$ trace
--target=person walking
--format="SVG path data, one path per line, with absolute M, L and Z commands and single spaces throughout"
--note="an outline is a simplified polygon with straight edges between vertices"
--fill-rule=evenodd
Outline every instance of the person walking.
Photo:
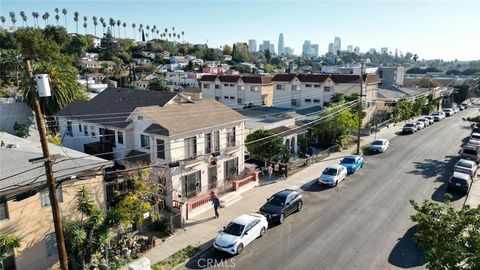
M 214 192 L 213 195 L 212 199 L 213 209 L 214 207 L 215 218 L 219 218 L 218 208 L 220 207 L 220 201 L 216 194 Z
M 269 166 L 267 168 L 269 179 L 270 181 L 271 179 L 271 177 L 273 173 L 273 168 L 270 163 Z

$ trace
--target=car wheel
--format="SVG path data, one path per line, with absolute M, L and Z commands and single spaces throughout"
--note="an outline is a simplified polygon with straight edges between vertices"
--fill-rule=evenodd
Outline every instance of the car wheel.
M 285 218 L 285 214 L 283 212 L 280 216 L 279 220 L 279 224 L 283 224 Z
M 302 209 L 303 203 L 302 201 L 299 201 L 297 205 L 297 212 L 298 212 Z
M 237 250 L 236 254 L 238 255 L 242 253 L 243 251 L 243 244 L 239 244 L 237 248 Z
M 260 232 L 260 237 L 263 237 L 264 236 L 266 232 L 266 228 L 264 227 L 263 226 Z

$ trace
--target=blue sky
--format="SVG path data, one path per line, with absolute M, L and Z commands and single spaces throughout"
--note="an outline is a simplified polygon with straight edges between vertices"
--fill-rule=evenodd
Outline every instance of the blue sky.
M 286 46 L 294 47 L 296 54 L 300 53 L 304 39 L 319 44 L 321 53 L 326 53 L 329 43 L 338 35 L 342 40 L 342 49 L 348 45 L 359 46 L 362 52 L 372 48 L 388 47 L 392 51 L 396 48 L 403 52 L 413 52 L 426 59 L 441 58 L 447 60 L 480 60 L 480 21 L 477 14 L 480 9 L 480 1 L 385 1 L 322 1 L 266 0 L 260 1 L 248 0 L 186 1 L 182 0 L 168 1 L 137 1 L 133 0 L 85 1 L 72 0 L 60 1 L 48 1 L 0 0 L 0 14 L 7 17 L 10 11 L 17 12 L 17 20 L 22 23 L 18 13 L 22 10 L 26 12 L 31 25 L 31 12 L 36 11 L 42 14 L 48 11 L 50 15 L 50 22 L 54 22 L 54 11 L 55 7 L 68 9 L 68 25 L 70 32 L 75 29 L 73 14 L 77 10 L 81 17 L 85 16 L 89 18 L 89 29 L 93 30 L 91 16 L 117 19 L 128 22 L 127 35 L 133 35 L 131 24 L 157 25 L 160 29 L 174 26 L 177 31 L 185 31 L 185 40 L 195 43 L 207 43 L 211 47 L 217 47 L 223 44 L 256 39 L 258 44 L 265 40 L 274 41 L 276 50 L 279 33 L 284 33 Z M 63 14 L 59 23 L 64 24 Z M 96 30 L 101 34 L 101 27 Z

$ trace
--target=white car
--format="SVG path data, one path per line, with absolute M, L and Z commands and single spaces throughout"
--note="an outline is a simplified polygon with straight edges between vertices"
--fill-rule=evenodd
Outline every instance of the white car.
M 473 161 L 464 159 L 460 159 L 455 165 L 454 167 L 454 171 L 457 172 L 465 173 L 469 174 L 472 178 L 476 176 L 477 168 L 477 164 Z
M 446 108 L 444 109 L 443 110 L 444 114 L 449 117 L 450 116 L 451 116 L 455 113 L 453 109 L 451 108 Z
M 331 165 L 326 168 L 320 176 L 318 182 L 321 184 L 332 186 L 337 186 L 337 184 L 347 178 L 347 169 L 345 166 L 339 165 Z
M 426 127 L 424 122 L 420 121 L 416 121 L 415 125 L 417 128 L 417 130 L 420 130 L 425 128 Z
M 377 139 L 373 141 L 370 147 L 369 151 L 373 153 L 382 153 L 386 151 L 389 147 L 389 141 L 386 139 Z
M 217 250 L 223 251 L 234 255 L 242 253 L 245 246 L 246 246 L 259 237 L 261 237 L 265 234 L 268 227 L 268 222 L 265 216 L 257 213 L 252 213 L 250 214 L 244 214 L 236 218 L 225 227 L 214 240 L 213 247 Z
M 417 120 L 417 122 L 419 121 L 424 123 L 425 127 L 430 126 L 430 120 L 426 118 L 421 118 Z

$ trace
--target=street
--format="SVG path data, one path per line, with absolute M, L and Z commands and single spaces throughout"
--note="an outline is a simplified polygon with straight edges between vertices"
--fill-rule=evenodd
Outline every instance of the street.
M 454 115 L 415 134 L 397 136 L 390 141 L 390 148 L 386 153 L 365 156 L 365 167 L 349 177 L 336 188 L 329 188 L 320 186 L 314 182 L 318 175 L 312 175 L 310 181 L 301 187 L 304 203 L 302 211 L 289 216 L 284 224 L 270 227 L 264 238 L 258 239 L 246 247 L 241 255 L 233 257 L 210 249 L 201 256 L 188 262 L 186 267 L 190 269 L 213 268 L 261 269 L 370 269 L 423 268 L 421 253 L 411 241 L 415 229 L 409 217 L 414 212 L 408 200 L 421 201 L 425 199 L 443 201 L 447 182 L 458 156 L 463 139 L 470 134 L 469 124 L 460 118 L 475 115 L 479 110 L 475 107 Z M 457 208 L 464 204 L 465 196 L 454 195 L 453 202 Z

